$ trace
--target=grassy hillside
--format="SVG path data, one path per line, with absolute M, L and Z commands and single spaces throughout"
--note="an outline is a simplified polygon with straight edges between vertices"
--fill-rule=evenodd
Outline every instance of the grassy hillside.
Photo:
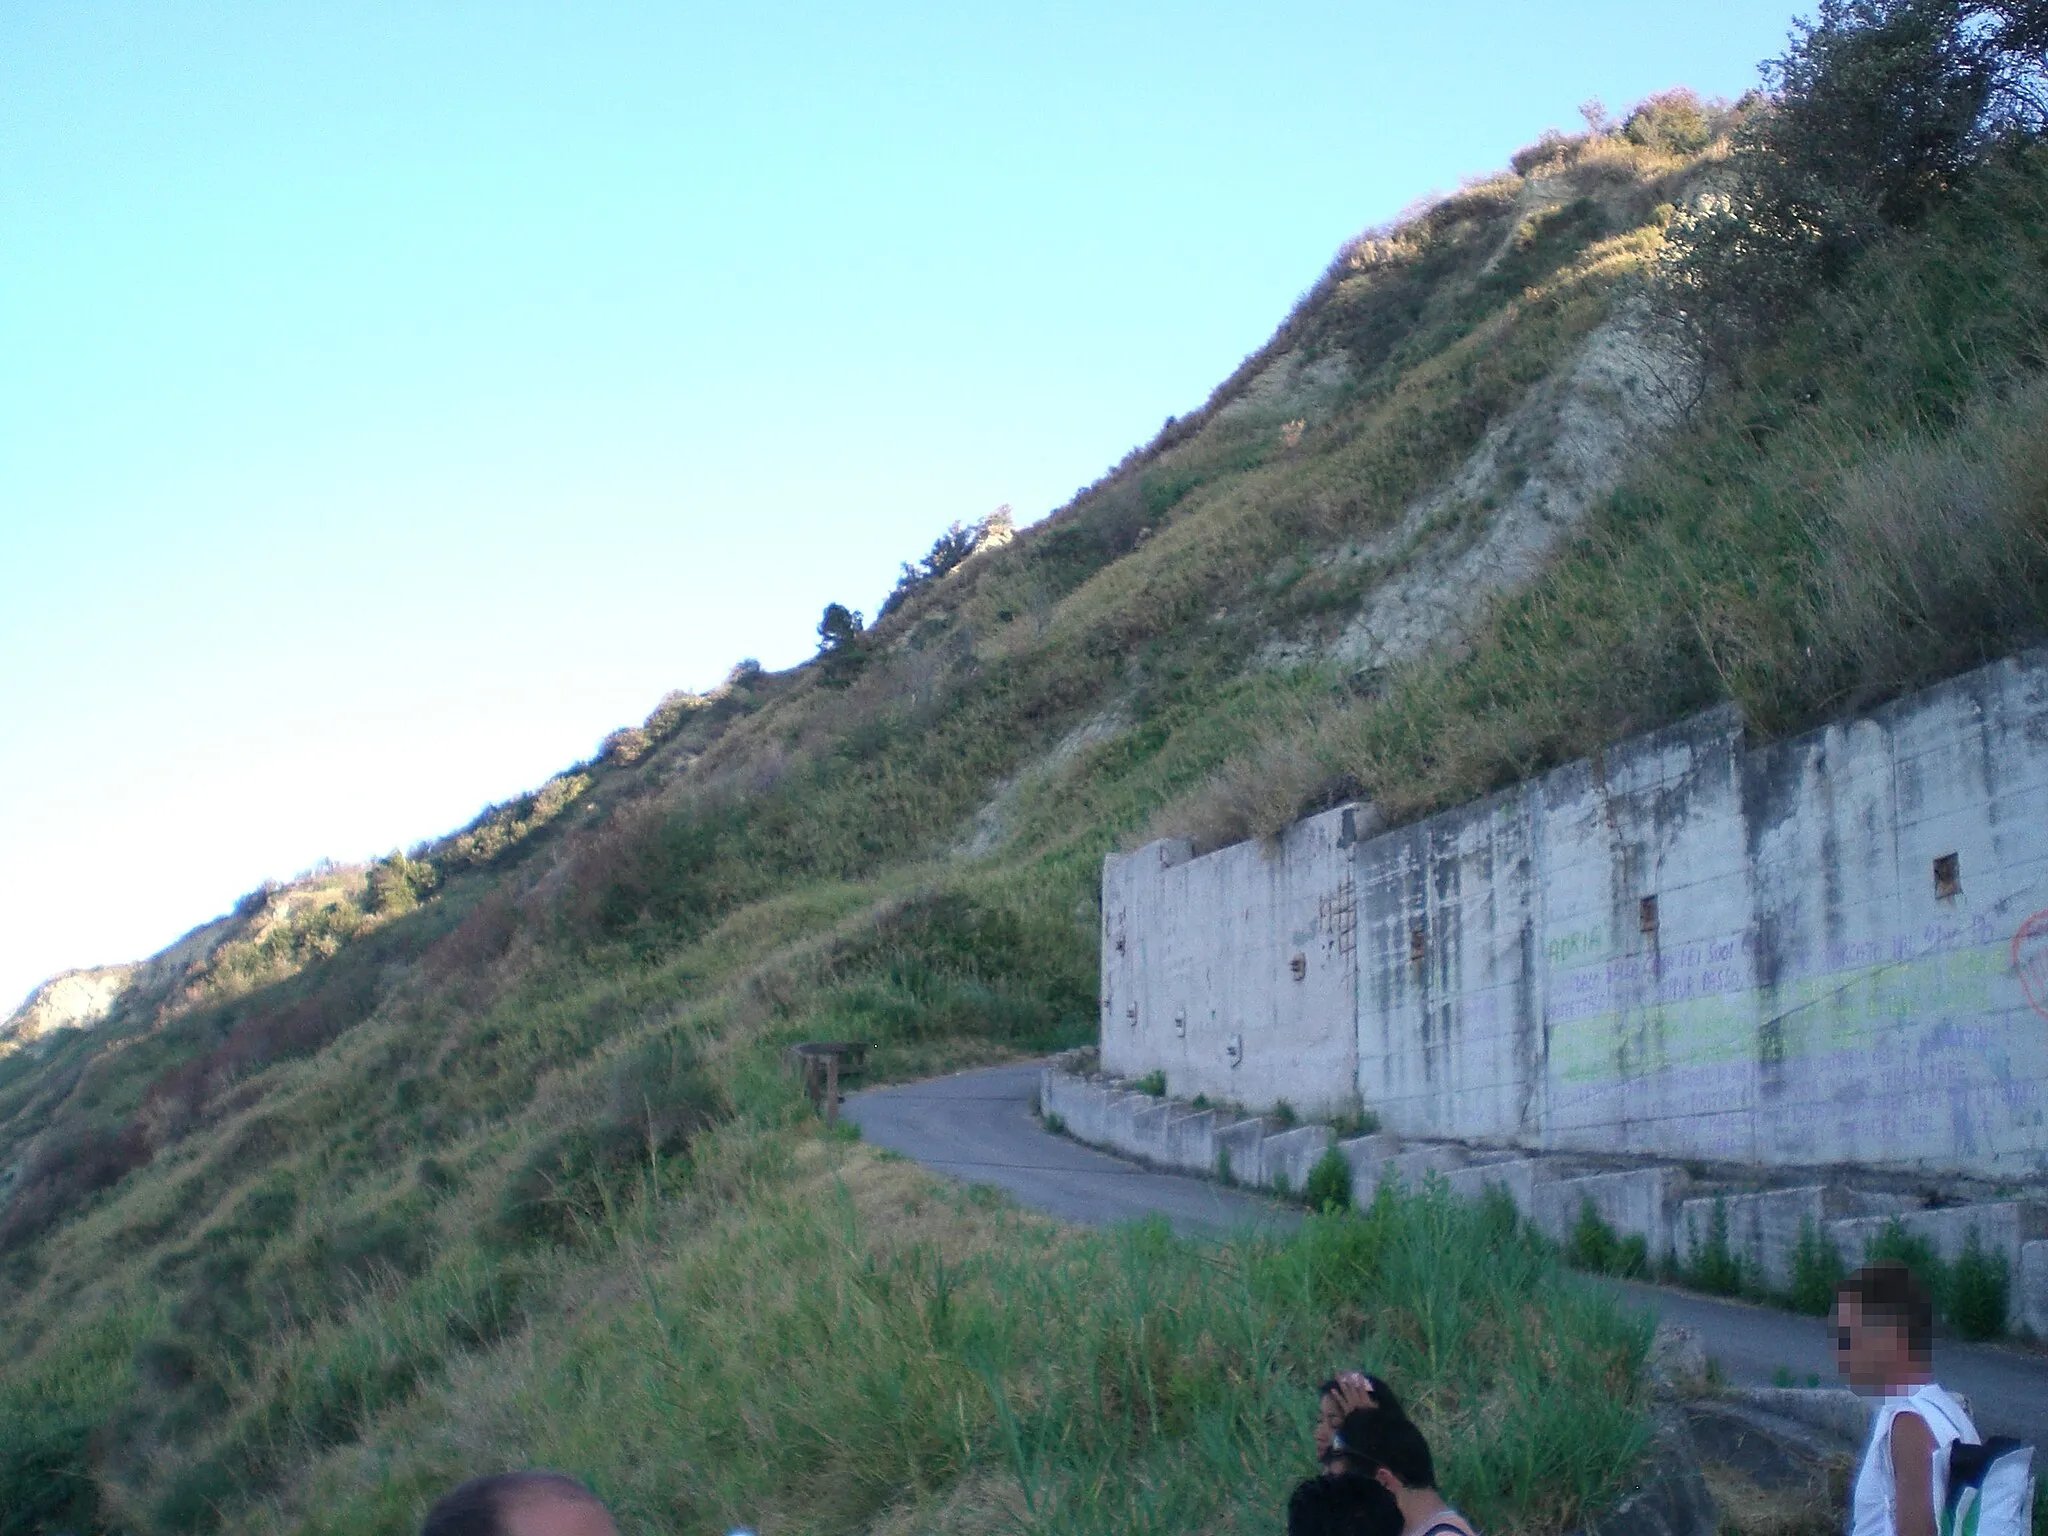
M 1425 1200 L 1319 1224 L 1294 1246 L 1198 1251 L 1154 1234 L 1085 1240 L 933 1185 L 817 1128 L 776 1064 L 782 1043 L 823 1036 L 871 1039 L 878 1073 L 904 1076 L 1093 1038 L 1100 856 L 1164 829 L 1229 841 L 1350 795 L 1410 818 L 1723 699 L 1775 732 L 1944 674 L 2040 634 L 2048 608 L 2048 157 L 2020 145 L 1869 252 L 1765 345 L 1646 425 L 1585 360 L 1693 379 L 1644 298 L 1672 222 L 1724 173 L 1734 117 L 1671 98 L 1607 132 L 1533 145 L 1506 171 L 1348 246 L 1273 338 L 1210 398 L 1036 528 L 931 558 L 878 623 L 789 675 L 742 668 L 711 697 L 676 697 L 539 794 L 360 877 L 296 938 L 288 920 L 247 939 L 212 982 L 1 1062 L 0 1530 L 405 1530 L 435 1486 L 468 1468 L 538 1458 L 585 1469 L 646 1530 L 984 1529 L 1011 1519 L 1072 1530 L 1263 1526 L 1300 1458 L 1309 1382 L 1363 1351 L 1394 1363 L 1448 1450 L 1456 1491 L 1491 1529 L 1556 1530 L 1615 1489 L 1642 1434 L 1638 1336 L 1556 1279 L 1527 1237 Z M 1446 577 L 1408 609 L 1403 643 L 1358 659 L 1359 618 L 1395 586 L 1454 571 L 1545 484 L 1531 582 L 1488 594 Z M 1656 446 L 1615 482 L 1576 444 L 1603 419 Z M 1431 1305 L 1416 1268 L 1467 1265 L 1462 1308 Z M 1534 1411 L 1539 1400 L 1594 1427 L 1577 1440 Z

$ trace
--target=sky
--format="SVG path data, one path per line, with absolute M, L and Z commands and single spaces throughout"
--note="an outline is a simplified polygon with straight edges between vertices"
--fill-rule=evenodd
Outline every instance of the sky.
M 744 656 L 781 669 L 807 657 L 827 601 L 873 612 L 898 570 L 948 524 L 1009 504 L 1021 523 L 1042 517 L 1209 390 L 1264 340 L 1348 236 L 1492 168 L 1595 96 L 1614 109 L 1675 84 L 1735 96 L 1786 38 L 1787 0 L 1295 4 L 701 5 L 442 0 L 153 5 L 14 0 L 0 9 L 0 1016 L 48 974 L 148 955 L 264 880 L 413 844 L 547 778 L 677 688 L 708 689 Z

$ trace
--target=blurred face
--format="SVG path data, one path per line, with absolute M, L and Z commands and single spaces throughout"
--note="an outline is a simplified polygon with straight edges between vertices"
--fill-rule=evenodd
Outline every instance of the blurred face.
M 614 1523 L 601 1507 L 584 1501 L 543 1496 L 537 1499 L 523 1500 L 503 1513 L 502 1523 L 511 1536 L 619 1536 Z
M 1327 1393 L 1320 1399 L 1319 1413 L 1314 1432 L 1315 1447 L 1319 1459 L 1327 1453 L 1344 1417 L 1344 1410 L 1334 1393 Z
M 1886 1322 L 1865 1318 L 1860 1304 L 1851 1297 L 1838 1298 L 1833 1318 L 1834 1346 L 1838 1372 L 1856 1389 L 1875 1393 L 1907 1378 L 1911 1364 L 1903 1329 Z

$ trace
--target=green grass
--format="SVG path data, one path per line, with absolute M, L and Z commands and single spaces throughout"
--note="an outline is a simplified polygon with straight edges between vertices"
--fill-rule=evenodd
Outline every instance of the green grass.
M 1442 1195 L 1384 1199 L 1363 1215 L 1314 1218 L 1297 1239 L 1207 1247 L 1175 1239 L 1158 1223 L 1098 1237 L 1072 1234 L 846 1145 L 807 1140 L 740 1210 L 638 1211 L 615 1231 L 611 1271 L 634 1281 L 615 1307 L 537 1326 L 532 1336 L 477 1363 L 323 1462 L 274 1518 L 281 1527 L 341 1534 L 401 1528 L 484 1448 L 516 1442 L 521 1460 L 582 1468 L 634 1531 L 745 1526 L 820 1532 L 867 1528 L 891 1515 L 958 1528 L 1110 1532 L 1269 1529 L 1291 1483 L 1312 1469 L 1313 1385 L 1343 1363 L 1365 1361 L 1401 1384 L 1439 1449 L 1444 1486 L 1489 1530 L 1558 1530 L 1620 1489 L 1648 1433 L 1638 1377 L 1645 1328 L 1559 1275 L 1541 1248 Z M 356 1470 L 366 1453 L 383 1469 L 378 1490 L 365 1498 Z

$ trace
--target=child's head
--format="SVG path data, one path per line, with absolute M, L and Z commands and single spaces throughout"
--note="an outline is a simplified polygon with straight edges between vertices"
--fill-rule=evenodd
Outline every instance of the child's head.
M 1879 1263 L 1861 1268 L 1844 1281 L 1837 1293 L 1834 1318 L 1837 1368 L 1855 1389 L 1876 1392 L 1924 1377 L 1932 1361 L 1933 1308 L 1929 1295 L 1902 1263 Z
M 1374 1408 L 1405 1419 L 1405 1411 L 1391 1386 L 1383 1379 L 1370 1374 L 1347 1372 L 1344 1376 L 1326 1380 L 1318 1387 L 1318 1415 L 1315 1431 L 1315 1448 L 1319 1458 L 1326 1456 L 1333 1438 L 1346 1413 L 1368 1401 Z M 1362 1387 L 1365 1394 L 1364 1400 L 1359 1397 Z
M 1377 1479 L 1395 1493 L 1436 1489 L 1436 1476 L 1430 1449 L 1419 1429 L 1404 1415 L 1364 1409 L 1346 1415 L 1332 1441 L 1332 1454 L 1348 1472 Z

